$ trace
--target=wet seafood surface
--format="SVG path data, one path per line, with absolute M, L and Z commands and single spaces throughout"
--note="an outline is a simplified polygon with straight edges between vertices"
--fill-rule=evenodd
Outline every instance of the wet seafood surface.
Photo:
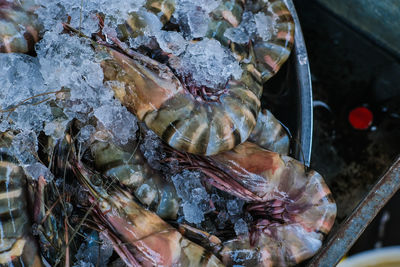
M 10 202 L 20 208 L 19 213 L 2 221 L 0 264 L 38 266 L 44 263 L 53 266 L 219 266 L 240 264 L 246 266 L 292 266 L 314 255 L 334 223 L 336 206 L 322 177 L 288 155 L 290 138 L 284 126 L 267 110 L 261 110 L 260 100 L 265 82 L 277 73 L 289 56 L 294 40 L 294 24 L 291 15 L 283 1 L 193 0 L 88 1 L 49 1 L 33 0 L 9 2 L 0 0 L 0 23 L 7 25 L 0 32 L 0 80 L 4 86 L 0 91 L 0 131 L 4 137 L 13 136 L 1 143 L 3 172 L 11 168 L 17 191 L 8 191 L 8 172 L 4 175 L 6 188 L 3 193 L 5 213 L 14 214 Z M 19 229 L 12 232 L 15 223 Z

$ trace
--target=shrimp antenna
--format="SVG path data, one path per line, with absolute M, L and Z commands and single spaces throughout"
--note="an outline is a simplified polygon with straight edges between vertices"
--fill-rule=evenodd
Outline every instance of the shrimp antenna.
M 79 32 L 79 36 L 81 33 L 82 20 L 82 16 L 83 4 L 84 0 L 81 0 L 80 12 L 80 16 L 79 29 L 78 28 Z
M 291 140 L 299 149 L 300 151 L 302 162 L 303 165 L 305 169 L 305 173 L 306 172 L 309 170 L 309 166 L 308 166 L 304 163 L 306 163 L 304 152 L 303 149 L 301 145 L 301 143 L 298 138 L 296 138 L 292 137 Z

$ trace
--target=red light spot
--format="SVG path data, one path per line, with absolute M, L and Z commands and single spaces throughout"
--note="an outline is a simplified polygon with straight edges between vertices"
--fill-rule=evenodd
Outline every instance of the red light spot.
M 364 107 L 358 107 L 352 110 L 351 110 L 349 114 L 348 119 L 350 123 L 355 129 L 362 130 L 368 129 L 371 125 L 373 120 L 373 116 L 372 112 L 368 109 Z

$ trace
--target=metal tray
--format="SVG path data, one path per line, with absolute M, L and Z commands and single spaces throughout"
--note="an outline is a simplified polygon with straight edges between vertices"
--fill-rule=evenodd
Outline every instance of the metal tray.
M 308 57 L 304 40 L 297 14 L 292 0 L 285 0 L 286 3 L 292 14 L 296 24 L 295 48 L 288 62 L 276 76 L 265 85 L 263 103 L 264 106 L 270 108 L 277 118 L 287 126 L 292 135 L 292 156 L 302 161 L 309 167 L 311 155 L 313 123 L 313 112 L 312 91 Z M 393 164 L 370 188 L 354 209 L 340 224 L 336 224 L 324 242 L 322 247 L 317 255 L 300 266 L 335 266 L 347 252 L 386 203 L 400 187 L 400 157 Z
M 288 60 L 277 74 L 264 85 L 264 91 L 262 99 L 262 106 L 271 110 L 274 115 L 287 127 L 292 137 L 291 151 L 291 155 L 303 162 L 306 166 L 310 165 L 312 142 L 313 120 L 312 97 L 312 91 L 311 78 L 308 58 L 305 44 L 298 17 L 292 0 L 284 0 L 289 9 L 295 22 L 295 42 L 293 50 Z
M 291 155 L 305 163 L 309 167 L 311 155 L 313 123 L 313 113 L 312 90 L 308 57 L 304 40 L 297 14 L 292 0 L 285 0 L 286 3 L 292 14 L 296 24 L 295 46 L 290 58 L 278 74 L 265 84 L 264 93 L 262 100 L 263 107 L 269 108 L 282 123 L 287 126 L 292 136 Z M 400 157 L 394 163 L 383 176 L 380 177 L 368 192 L 367 190 L 363 199 L 359 202 L 357 206 L 340 224 L 336 224 L 327 238 L 318 254 L 300 266 L 335 266 L 352 246 L 373 219 L 387 202 L 400 187 Z

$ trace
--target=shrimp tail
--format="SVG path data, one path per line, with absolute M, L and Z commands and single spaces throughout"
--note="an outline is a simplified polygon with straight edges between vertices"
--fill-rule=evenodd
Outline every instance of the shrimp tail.
M 280 154 L 281 155 L 288 155 L 289 153 L 290 140 L 288 131 L 282 125 L 274 116 L 269 110 L 263 109 L 259 114 L 257 118 L 257 122 L 256 126 L 249 137 L 248 141 L 256 144 L 263 148 Z

